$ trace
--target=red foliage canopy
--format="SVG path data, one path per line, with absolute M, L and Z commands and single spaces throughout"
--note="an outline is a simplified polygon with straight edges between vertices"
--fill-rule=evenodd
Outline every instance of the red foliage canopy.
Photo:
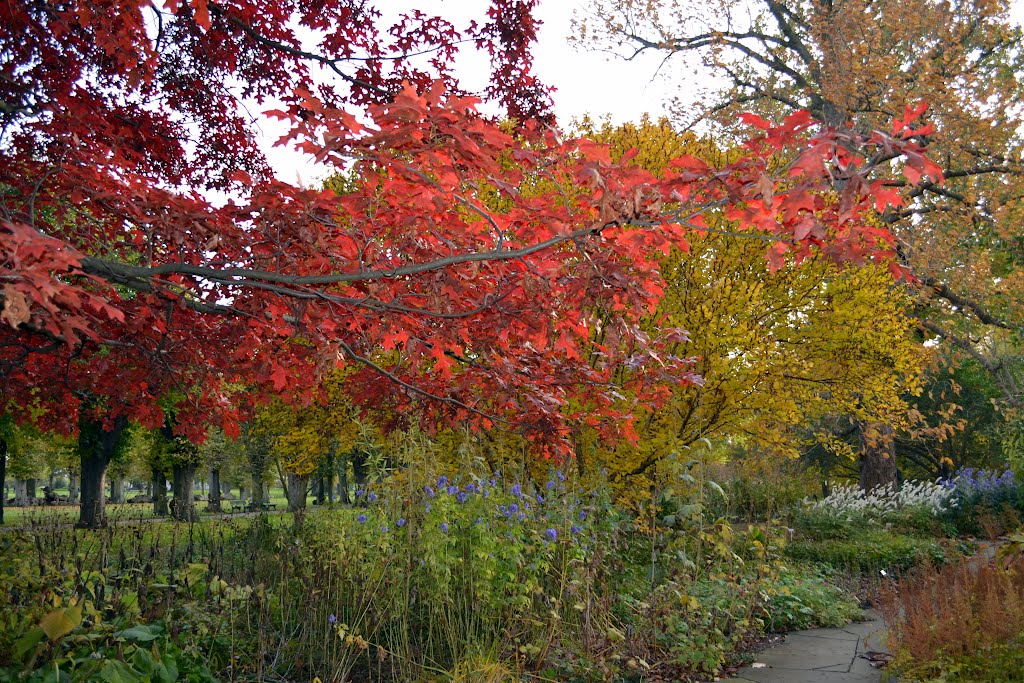
M 257 399 L 282 391 L 310 401 L 320 372 L 354 362 L 353 394 L 370 405 L 429 396 L 432 409 L 485 425 L 497 420 L 556 445 L 569 422 L 629 425 L 612 407 L 624 380 L 643 401 L 658 401 L 667 381 L 694 381 L 683 360 L 661 352 L 681 331 L 649 339 L 638 327 L 661 293 L 657 259 L 673 244 L 685 248 L 685 231 L 705 228 L 700 215 L 713 207 L 767 240 L 772 264 L 789 252 L 802 259 L 818 247 L 839 260 L 889 257 L 890 235 L 862 217 L 879 201 L 891 201 L 882 182 L 865 180 L 871 168 L 903 154 L 912 174 L 938 176 L 915 142 L 912 111 L 889 135 L 818 130 L 805 114 L 764 129 L 735 163 L 719 170 L 687 157 L 658 179 L 627 162 L 612 165 L 605 148 L 586 141 L 562 141 L 536 118 L 546 112 L 545 90 L 530 75 L 527 48 L 533 39 L 532 2 L 494 0 L 485 22 L 460 35 L 448 21 L 414 12 L 383 32 L 370 5 L 349 0 L 312 3 L 168 1 L 163 11 L 122 2 L 8 3 L 0 8 L 2 152 L 0 175 L 1 390 L 18 404 L 38 403 L 50 425 L 73 431 L 81 405 L 105 420 L 121 414 L 154 426 L 172 404 L 181 427 L 197 436 L 214 415 L 230 428 L 238 417 L 223 388 L 243 382 Z M 353 190 L 346 194 L 298 188 L 272 179 L 255 141 L 245 102 L 279 101 L 296 145 L 353 176 Z M 517 138 L 474 112 L 477 100 L 457 90 L 449 75 L 456 42 L 467 36 L 492 57 L 494 79 L 488 93 L 524 122 Z M 431 49 L 429 74 L 387 56 Z M 201 193 L 221 189 L 235 199 L 215 207 Z M 770 161 L 786 148 L 795 162 L 775 172 Z M 316 64 L 327 69 L 335 79 L 313 78 Z M 315 50 L 298 39 L 303 32 L 316 36 Z M 591 343 L 599 325 L 604 343 Z

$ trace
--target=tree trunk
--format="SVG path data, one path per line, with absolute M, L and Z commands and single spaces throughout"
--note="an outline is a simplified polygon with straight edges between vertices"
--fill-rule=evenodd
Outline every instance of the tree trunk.
M 16 479 L 14 489 L 14 501 L 13 505 L 17 507 L 24 507 L 28 505 L 27 497 L 27 480 L 21 479 Z
M 171 517 L 176 520 L 188 522 L 197 520 L 197 516 L 194 501 L 194 479 L 196 467 L 194 464 L 173 464 L 173 480 L 172 484 L 173 496 L 171 503 Z
M 73 471 L 69 471 L 69 493 L 68 502 L 73 505 L 79 503 L 80 487 L 79 476 L 77 472 Z
M 351 501 L 349 493 L 347 472 L 348 466 L 348 458 L 344 456 L 340 458 L 340 466 L 338 469 L 338 494 L 340 503 L 346 505 L 350 505 Z
M 306 495 L 308 487 L 309 474 L 299 475 L 289 473 L 287 476 L 286 494 L 288 503 L 288 510 L 291 512 L 300 512 L 305 510 L 306 506 Z
M 898 481 L 898 475 L 895 454 L 893 429 L 890 425 L 884 424 L 861 425 L 860 487 L 863 491 L 870 491 L 881 486 L 889 486 L 896 488 Z
M 0 524 L 4 524 L 4 508 L 6 504 L 6 464 L 8 445 L 7 440 L 0 436 Z
M 220 473 L 219 468 L 211 468 L 209 474 L 209 493 L 207 510 L 211 512 L 222 512 L 221 501 L 221 494 Z
M 122 504 L 125 502 L 124 483 L 123 477 L 115 476 L 110 476 L 110 484 L 111 496 L 110 494 L 111 503 L 116 504 Z
M 324 501 L 324 479 L 322 473 L 318 472 L 315 478 L 313 487 L 314 501 L 314 505 L 323 505 Z
M 80 528 L 101 528 L 107 525 L 104 495 L 104 482 L 106 470 L 115 453 L 119 441 L 128 421 L 123 415 L 115 418 L 111 429 L 105 429 L 102 423 L 83 419 L 80 423 L 78 444 L 81 460 L 80 474 L 81 484 L 80 518 L 76 526 Z
M 37 494 L 36 478 L 31 478 L 26 480 L 26 494 L 29 506 L 36 504 Z
M 167 497 L 167 482 L 166 477 L 162 469 L 157 468 L 152 470 L 152 497 L 154 516 L 163 517 L 169 515 L 169 509 Z
M 355 488 L 358 490 L 364 490 L 368 481 L 369 475 L 369 470 L 367 464 L 368 455 L 361 452 L 353 452 L 351 458 L 353 470 Z
M 264 498 L 264 489 L 262 477 L 262 472 L 258 474 L 254 472 L 252 475 L 252 503 L 259 504 L 266 502 Z

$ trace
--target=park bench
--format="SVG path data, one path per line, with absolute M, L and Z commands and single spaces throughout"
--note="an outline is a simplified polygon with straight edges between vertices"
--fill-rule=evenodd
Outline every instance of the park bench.
M 276 504 L 266 502 L 260 503 L 256 503 L 249 501 L 233 501 L 231 504 L 231 508 L 232 512 L 238 512 L 242 511 L 249 512 L 263 511 L 262 512 L 276 511 Z

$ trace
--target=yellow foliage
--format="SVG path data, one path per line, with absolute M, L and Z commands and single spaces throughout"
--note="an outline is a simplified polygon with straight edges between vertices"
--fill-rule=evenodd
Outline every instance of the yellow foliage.
M 827 414 L 847 414 L 861 420 L 901 426 L 907 410 L 901 395 L 918 391 L 925 352 L 913 337 L 914 323 L 906 314 L 907 298 L 883 267 L 873 266 L 841 268 L 817 258 L 770 273 L 766 264 L 764 242 L 758 239 L 710 234 L 692 236 L 689 253 L 675 251 L 661 263 L 666 290 L 657 312 L 647 321 L 647 331 L 655 335 L 659 329 L 682 328 L 690 333 L 690 342 L 676 346 L 674 354 L 694 357 L 693 370 L 704 378 L 703 386 L 675 386 L 666 404 L 654 410 L 644 405 L 628 405 L 638 419 L 638 442 L 610 445 L 583 443 L 587 464 L 607 467 L 614 482 L 648 473 L 669 454 L 685 448 L 701 438 L 740 434 L 781 454 L 795 454 L 793 430 Z M 674 156 L 689 154 L 711 160 L 722 155 L 706 140 L 674 132 L 666 122 L 653 123 L 646 119 L 638 125 L 588 130 L 600 141 L 611 144 L 614 155 L 636 146 L 636 160 L 655 172 Z M 642 482 L 630 481 L 630 489 L 644 489 Z M 729 224 L 719 218 L 717 228 L 730 229 Z

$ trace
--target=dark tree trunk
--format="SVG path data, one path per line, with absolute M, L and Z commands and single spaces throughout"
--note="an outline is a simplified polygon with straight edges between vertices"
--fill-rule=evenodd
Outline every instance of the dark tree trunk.
M 314 483 L 313 489 L 314 497 L 314 505 L 323 505 L 324 501 L 324 478 L 322 473 L 317 473 Z
M 211 468 L 209 475 L 209 494 L 207 510 L 211 512 L 222 512 L 221 499 L 221 494 L 220 473 L 219 468 Z
M 79 473 L 75 471 L 69 471 L 69 491 L 68 502 L 73 505 L 79 503 L 80 489 Z
M 351 501 L 349 493 L 347 472 L 348 466 L 348 458 L 343 456 L 339 458 L 340 465 L 338 469 L 339 480 L 338 481 L 338 489 L 339 501 L 343 504 L 350 505 Z
M 357 490 L 364 490 L 368 481 L 369 475 L 369 469 L 367 465 L 368 455 L 361 452 L 352 452 L 352 462 L 354 479 L 354 483 Z
M 167 495 L 166 477 L 163 470 L 155 467 L 152 471 L 152 480 L 151 484 L 154 515 L 160 517 L 166 517 L 169 513 L 169 509 Z
M 85 420 L 80 424 L 79 437 L 81 491 L 80 518 L 76 526 L 80 528 L 101 528 L 107 524 L 104 495 L 104 480 L 107 467 L 114 455 L 123 431 L 127 425 L 127 418 L 120 416 L 115 419 L 111 429 L 105 429 L 102 423 Z
M 176 520 L 188 522 L 194 521 L 197 517 L 194 501 L 194 479 L 196 467 L 194 464 L 173 464 L 173 480 L 172 484 L 173 496 L 171 503 L 171 517 Z
M 0 524 L 4 524 L 4 509 L 6 502 L 6 463 L 8 447 L 6 439 L 0 437 Z
M 29 505 L 33 505 L 36 503 L 37 493 L 37 481 L 34 477 L 26 480 L 26 494 Z
M 898 474 L 895 455 L 893 428 L 889 425 L 883 424 L 861 425 L 860 487 L 865 491 L 870 491 L 881 486 L 889 486 L 896 487 L 898 483 Z
M 308 487 L 309 474 L 299 475 L 289 473 L 287 476 L 286 494 L 288 503 L 288 510 L 291 512 L 300 512 L 305 510 L 306 506 L 306 495 Z

